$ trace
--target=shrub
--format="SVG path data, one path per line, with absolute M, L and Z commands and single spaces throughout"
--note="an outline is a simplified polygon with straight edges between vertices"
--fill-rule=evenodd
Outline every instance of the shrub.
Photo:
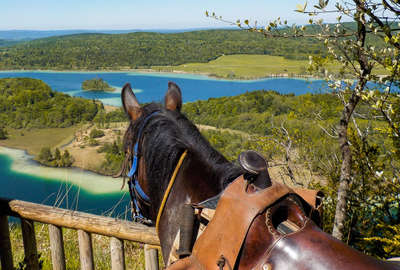
M 105 135 L 103 131 L 101 130 L 99 130 L 95 128 L 91 130 L 90 134 L 90 138 L 94 139 L 95 138 L 99 138 L 104 136 Z

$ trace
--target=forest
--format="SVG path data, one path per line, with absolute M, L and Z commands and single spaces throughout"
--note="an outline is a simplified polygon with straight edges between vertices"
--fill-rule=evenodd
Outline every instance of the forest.
M 18 78 L 14 79 L 0 79 L 0 127 L 17 128 L 34 128 L 57 127 L 68 127 L 86 121 L 91 121 L 102 107 L 101 103 L 80 98 L 76 98 L 65 94 L 53 91 L 49 86 L 42 81 L 28 78 Z
M 238 30 L 205 30 L 191 32 L 163 34 L 159 33 L 142 32 L 125 34 L 82 34 L 40 39 L 7 47 L 0 48 L 0 69 L 88 69 L 92 70 L 101 69 L 121 69 L 150 68 L 151 66 L 176 65 L 193 62 L 208 62 L 222 55 L 235 54 L 254 54 L 284 56 L 289 59 L 308 59 L 308 55 L 324 55 L 325 50 L 322 43 L 311 39 L 300 40 L 294 39 L 274 39 L 268 40 L 257 34 Z
M 85 90 L 106 91 L 114 91 L 115 89 L 116 88 L 112 88 L 107 82 L 100 78 L 94 78 L 92 79 L 83 81 L 82 84 L 82 89 Z

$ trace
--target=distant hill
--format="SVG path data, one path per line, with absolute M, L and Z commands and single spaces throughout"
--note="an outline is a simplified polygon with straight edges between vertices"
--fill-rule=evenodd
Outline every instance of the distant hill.
M 261 54 L 283 56 L 289 59 L 308 59 L 308 55 L 319 55 L 324 54 L 325 50 L 322 43 L 310 38 L 298 39 L 265 39 L 262 35 L 239 30 L 206 30 L 200 31 L 177 33 L 167 33 L 141 32 L 125 34 L 82 34 L 40 39 L 22 43 L 8 48 L 0 48 L 0 69 L 88 69 L 92 70 L 101 69 L 147 68 L 156 65 L 176 65 L 193 62 L 206 62 L 225 54 Z
M 15 45 L 16 44 L 22 41 L 11 40 L 5 39 L 0 39 L 0 47 L 9 46 Z
M 118 34 L 123 34 L 137 32 L 147 32 L 170 33 L 179 33 L 192 31 L 199 30 L 206 30 L 209 28 L 190 28 L 186 29 L 140 29 L 118 30 L 101 30 L 103 29 L 95 30 L 86 29 L 66 30 L 0 30 L 0 39 L 11 40 L 30 40 L 44 38 L 48 37 L 70 35 L 88 33 Z

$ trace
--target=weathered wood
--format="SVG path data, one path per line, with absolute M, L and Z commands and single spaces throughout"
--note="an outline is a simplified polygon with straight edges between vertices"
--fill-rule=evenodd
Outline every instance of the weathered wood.
M 148 245 L 146 245 L 144 246 L 145 258 L 145 270 L 159 270 L 158 251 L 158 249 L 156 249 L 148 247 Z
M 110 218 L 81 212 L 62 209 L 23 201 L 17 200 L 6 201 L 4 200 L 0 200 L 0 204 L 4 204 L 8 204 L 12 215 L 44 223 L 53 224 L 57 226 L 71 228 L 97 234 L 115 237 L 121 239 L 155 245 L 160 245 L 158 237 L 153 227 L 148 227 L 144 225 L 118 219 Z M 2 205 L 0 209 L 7 207 Z
M 11 246 L 9 230 L 8 221 L 8 217 L 6 216 L 0 215 L 0 251 L 1 269 L 8 270 L 12 270 L 13 268 L 13 262 Z
M 93 256 L 92 243 L 91 234 L 82 230 L 78 230 L 78 237 L 79 247 L 80 257 L 81 269 L 84 270 L 94 270 L 94 263 Z
M 62 228 L 51 224 L 49 224 L 48 228 L 49 232 L 50 244 L 53 269 L 54 270 L 65 270 L 66 268 L 65 260 L 64 245 L 63 241 Z
M 21 218 L 21 225 L 23 240 L 25 256 L 25 261 L 27 269 L 34 270 L 39 270 L 39 264 L 37 250 L 35 234 L 34 226 L 34 222 L 31 220 L 29 220 Z
M 111 266 L 112 270 L 125 270 L 125 264 L 124 249 L 124 245 L 123 240 L 113 237 L 111 237 L 110 240 L 111 260 Z

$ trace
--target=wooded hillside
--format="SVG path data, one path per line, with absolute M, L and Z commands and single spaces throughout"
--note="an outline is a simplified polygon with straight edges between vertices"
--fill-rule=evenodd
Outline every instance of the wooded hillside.
M 83 34 L 40 39 L 0 49 L 0 69 L 86 69 L 119 68 L 146 68 L 156 65 L 176 65 L 193 62 L 206 62 L 225 54 L 261 54 L 283 56 L 290 59 L 308 59 L 308 55 L 322 55 L 325 50 L 322 44 L 314 39 L 295 40 L 297 39 L 280 39 L 268 40 L 257 34 L 238 30 L 205 30 L 191 32 L 167 34 L 145 32 L 125 34 Z
M 13 79 L 0 79 L 0 120 L 1 126 L 16 128 L 33 128 L 56 127 L 67 127 L 85 121 L 89 121 L 93 119 L 101 108 L 103 104 L 81 98 L 77 98 L 58 92 L 53 91 L 50 87 L 41 80 L 26 78 L 17 78 Z

